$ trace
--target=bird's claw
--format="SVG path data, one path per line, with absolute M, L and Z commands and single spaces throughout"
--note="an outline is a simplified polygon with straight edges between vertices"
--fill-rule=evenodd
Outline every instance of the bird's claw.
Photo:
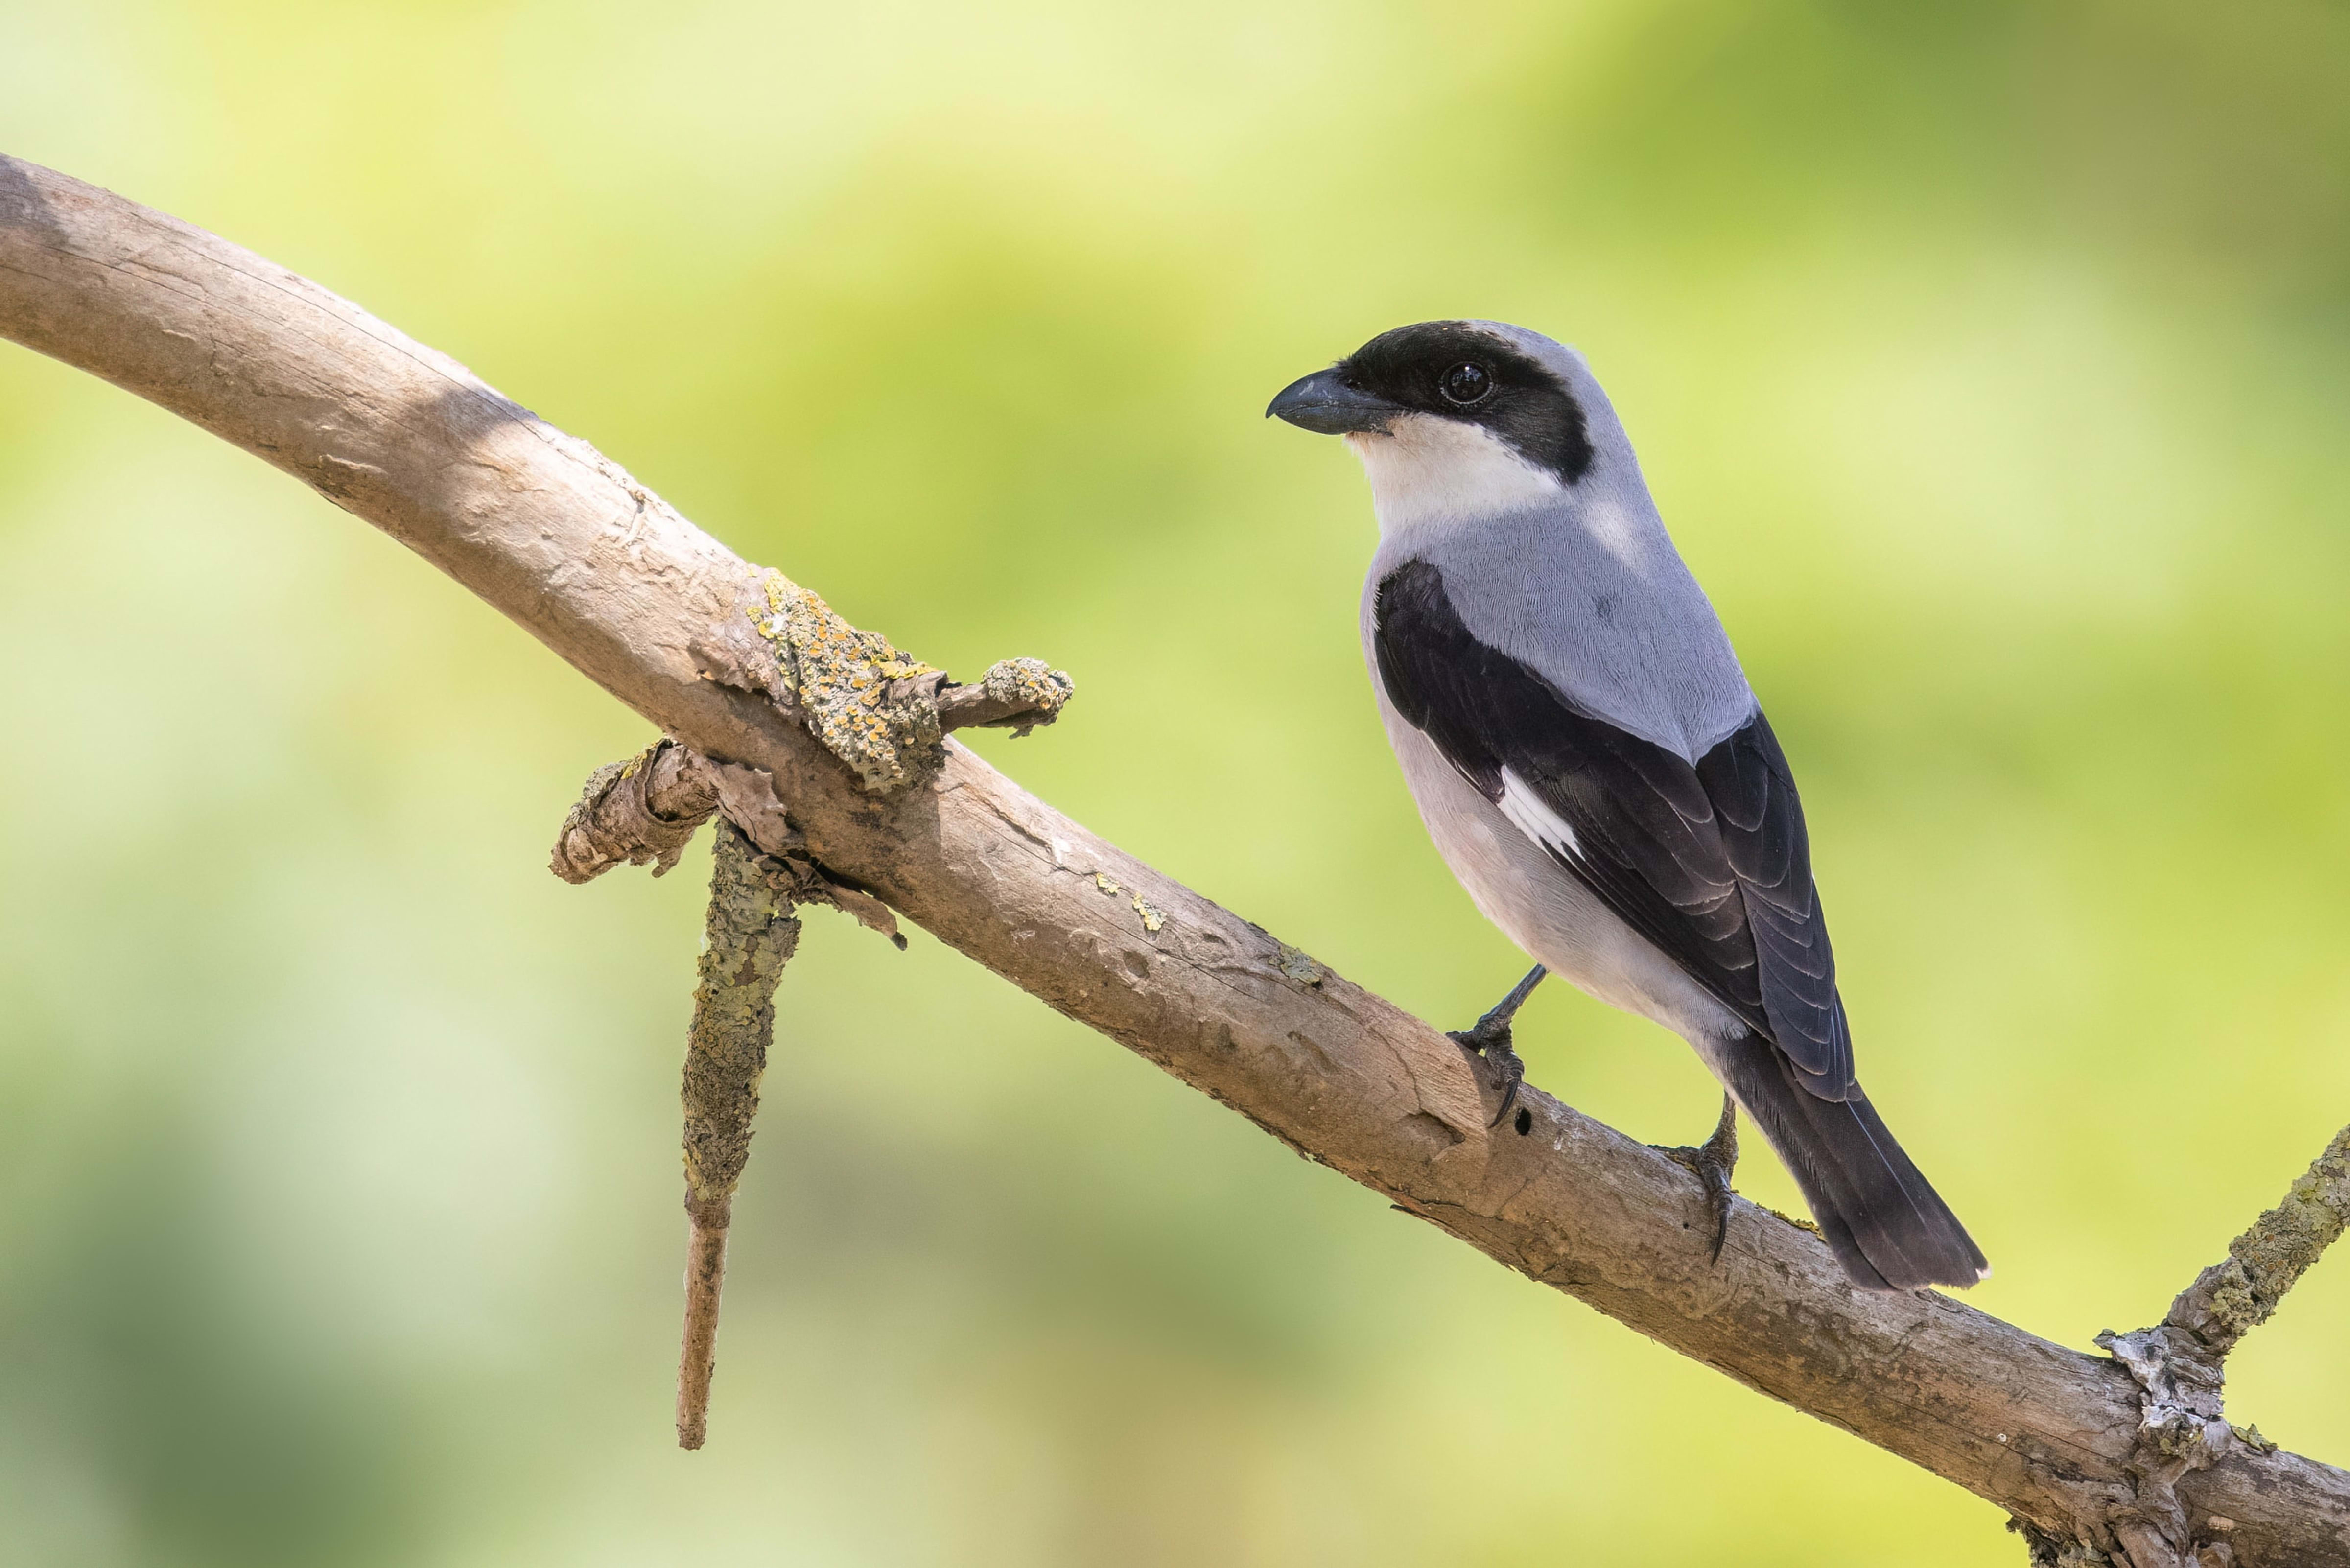
M 1703 1185 L 1713 1231 L 1708 1262 L 1717 1265 L 1726 1242 L 1733 1195 L 1731 1179 L 1738 1158 L 1735 1100 L 1725 1095 L 1722 1113 L 1715 1129 L 1702 1146 L 1669 1147 L 1662 1151 L 1697 1175 Z
M 1490 1029 L 1486 1021 L 1471 1029 L 1448 1032 L 1448 1037 L 1457 1044 L 1480 1054 L 1501 1076 L 1503 1092 L 1501 1106 L 1487 1125 L 1489 1129 L 1499 1126 L 1513 1107 L 1525 1076 L 1524 1064 L 1513 1049 L 1512 1030 L 1507 1022 Z
M 1539 963 L 1470 1029 L 1448 1032 L 1448 1037 L 1463 1047 L 1478 1054 L 1503 1076 L 1502 1105 L 1487 1127 L 1498 1127 L 1513 1107 L 1525 1075 L 1524 1064 L 1513 1049 L 1512 1025 L 1516 1013 L 1548 971 Z

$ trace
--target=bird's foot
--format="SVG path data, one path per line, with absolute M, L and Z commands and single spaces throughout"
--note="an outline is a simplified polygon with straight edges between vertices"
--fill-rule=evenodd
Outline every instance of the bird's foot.
M 1500 1106 L 1488 1123 L 1489 1128 L 1499 1126 L 1514 1105 L 1525 1075 L 1524 1064 L 1513 1049 L 1511 1023 L 1506 1019 L 1493 1025 L 1491 1014 L 1469 1030 L 1448 1032 L 1448 1037 L 1465 1048 L 1477 1052 L 1501 1076 L 1503 1092 Z
M 1448 1037 L 1459 1044 L 1478 1054 L 1503 1076 L 1502 1104 L 1487 1126 L 1498 1127 L 1513 1106 L 1524 1078 L 1524 1065 L 1513 1049 L 1512 1026 L 1514 1015 L 1548 971 L 1538 964 L 1498 1003 L 1468 1030 L 1448 1032 Z
M 1709 1258 L 1717 1264 L 1726 1241 L 1732 1199 L 1731 1179 L 1738 1158 L 1735 1101 L 1725 1093 L 1722 1111 L 1715 1129 L 1703 1145 L 1662 1148 L 1663 1152 L 1698 1175 L 1704 1187 L 1713 1231 Z

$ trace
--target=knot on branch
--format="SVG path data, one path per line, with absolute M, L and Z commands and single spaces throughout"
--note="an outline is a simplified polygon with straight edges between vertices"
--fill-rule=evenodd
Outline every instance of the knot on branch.
M 764 871 L 777 895 L 795 904 L 827 904 L 889 939 L 901 950 L 908 945 L 887 905 L 870 892 L 826 867 L 815 857 L 803 833 L 791 822 L 767 772 L 742 764 L 699 760 L 713 779 L 723 815 L 739 828 L 764 857 Z
M 2188 1470 L 2205 1468 L 2223 1451 L 2231 1433 L 2223 1417 L 2224 1369 L 2220 1361 L 2189 1332 L 2167 1324 L 2126 1334 L 2103 1331 L 2095 1342 L 2119 1361 L 2141 1388 L 2141 1412 L 2133 1469 L 2143 1460 L 2149 1475 L 2167 1487 Z
M 2126 1368 L 2140 1388 L 2140 1419 L 2125 1468 L 2133 1485 L 2133 1500 L 2112 1506 L 2096 1524 L 2109 1531 L 2119 1557 L 2056 1557 L 2054 1562 L 2116 1562 L 2132 1568 L 2223 1568 L 2233 1562 L 2232 1547 L 2198 1533 L 2176 1489 L 2180 1479 L 2225 1457 L 2239 1438 L 2223 1416 L 2224 1369 L 2220 1358 L 2186 1329 L 2167 1324 L 2126 1334 L 2105 1331 L 2095 1341 Z

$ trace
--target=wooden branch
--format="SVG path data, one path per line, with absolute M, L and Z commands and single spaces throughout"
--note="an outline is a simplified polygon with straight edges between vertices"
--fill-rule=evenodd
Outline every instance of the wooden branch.
M 2125 1562 L 2125 1535 L 2144 1539 L 2133 1473 L 2142 1390 L 2120 1364 L 2054 1345 L 1949 1298 L 1853 1293 L 1815 1236 L 1741 1199 L 1717 1267 L 1700 1180 L 1670 1159 L 1535 1092 L 1492 1135 L 1482 1126 L 1498 1088 L 1444 1035 L 1093 836 L 947 740 L 936 773 L 880 794 L 811 735 L 808 714 L 777 701 L 767 578 L 685 521 L 616 465 L 347 302 L 217 237 L 33 165 L 0 159 L 0 334 L 116 382 L 267 461 L 406 544 L 504 613 L 650 722 L 707 756 L 765 771 L 812 857 L 972 958 L 1247 1116 L 1275 1137 L 1497 1259 L 1753 1387 L 1887 1449 L 2011 1511 L 2039 1542 L 2079 1542 Z M 2180 1510 L 2199 1540 L 2215 1516 L 2233 1521 L 2223 1544 L 2244 1568 L 2350 1568 L 2350 1474 L 2234 1441 L 2176 1485 Z

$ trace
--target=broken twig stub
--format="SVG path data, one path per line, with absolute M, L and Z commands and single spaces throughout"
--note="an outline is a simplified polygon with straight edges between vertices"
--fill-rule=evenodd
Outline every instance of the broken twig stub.
M 656 877 L 674 867 L 688 840 L 720 804 L 716 784 L 699 755 L 666 738 L 633 758 L 602 766 L 587 780 L 581 797 L 560 828 L 550 865 L 556 877 L 574 884 L 584 884 L 619 864 L 652 864 Z

